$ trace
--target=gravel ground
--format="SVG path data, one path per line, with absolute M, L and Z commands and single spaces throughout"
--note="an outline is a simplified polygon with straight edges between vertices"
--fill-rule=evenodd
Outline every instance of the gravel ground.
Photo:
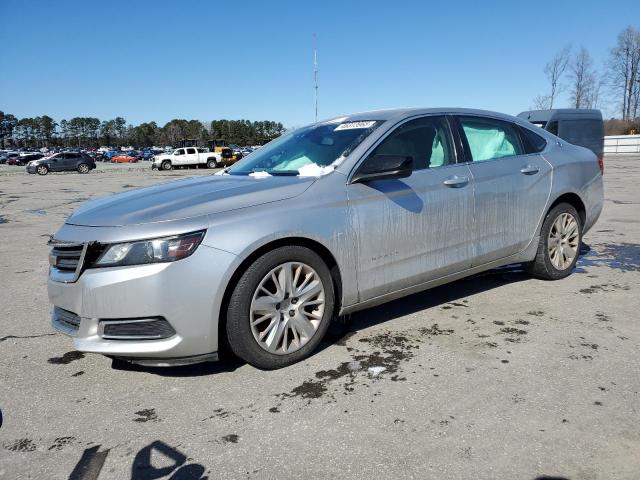
M 46 294 L 47 238 L 82 201 L 101 195 L 152 184 L 178 176 L 211 174 L 205 170 L 152 172 L 147 165 L 101 165 L 89 175 L 51 174 L 45 177 L 27 175 L 22 168 L 0 166 L 0 404 L 4 420 L 0 432 L 0 478 L 75 479 L 176 478 L 328 478 L 511 479 L 561 478 L 586 479 L 640 479 L 640 294 L 640 156 L 606 158 L 606 203 L 601 219 L 589 234 L 575 273 L 561 282 L 533 281 L 516 267 L 496 270 L 355 314 L 349 320 L 346 331 L 334 331 L 311 359 L 280 371 L 264 372 L 233 360 L 167 370 L 123 366 L 101 356 L 73 352 L 70 339 L 54 333 L 49 325 L 50 306 Z

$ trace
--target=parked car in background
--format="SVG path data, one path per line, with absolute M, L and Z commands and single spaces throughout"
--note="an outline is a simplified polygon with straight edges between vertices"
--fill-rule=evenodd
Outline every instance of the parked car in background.
M 153 156 L 152 169 L 166 170 L 170 170 L 175 167 L 190 167 L 205 166 L 208 168 L 214 168 L 223 165 L 223 157 L 221 153 L 211 152 L 207 148 L 188 147 L 176 149 L 169 153 L 164 153 Z
M 343 315 L 496 267 L 520 262 L 536 278 L 555 280 L 568 276 L 576 266 L 583 234 L 593 227 L 603 207 L 603 176 L 597 158 L 590 150 L 571 144 L 519 118 L 486 111 L 459 109 L 400 109 L 343 116 L 291 131 L 217 175 L 187 179 L 126 192 L 86 203 L 68 218 L 51 241 L 48 294 L 53 306 L 53 328 L 72 337 L 76 349 L 151 365 L 183 364 L 215 359 L 223 341 L 240 358 L 259 368 L 272 369 L 289 365 L 310 355 L 320 343 L 335 314 Z
M 51 172 L 77 171 L 78 173 L 85 174 L 96 168 L 95 160 L 85 153 L 68 151 L 60 153 L 29 162 L 26 167 L 26 171 L 31 174 L 45 175 Z
M 33 160 L 37 160 L 44 157 L 45 156 L 41 153 L 30 152 L 28 153 L 23 153 L 21 154 L 17 157 L 15 157 L 16 164 L 20 166 L 24 166 L 28 164 L 29 162 Z
M 5 153 L 0 157 L 0 163 L 5 164 L 12 165 L 17 165 L 17 163 L 15 159 L 19 156 L 19 153 L 14 151 L 9 151 Z
M 138 160 L 142 160 L 143 155 L 141 154 L 143 153 L 137 150 L 128 150 L 124 153 L 129 156 L 134 157 Z
M 115 156 L 121 155 L 122 153 L 121 151 L 117 150 L 109 150 L 102 153 L 102 156 L 105 162 L 110 161 Z
M 155 154 L 152 149 L 146 148 L 140 151 L 142 160 L 151 160 Z
M 134 156 L 127 154 L 120 154 L 111 157 L 111 163 L 136 163 L 138 162 L 138 158 Z
M 603 162 L 604 142 L 604 125 L 601 110 L 591 109 L 553 109 L 551 110 L 535 110 L 522 112 L 518 116 L 572 144 L 588 148 L 597 156 L 599 160 Z

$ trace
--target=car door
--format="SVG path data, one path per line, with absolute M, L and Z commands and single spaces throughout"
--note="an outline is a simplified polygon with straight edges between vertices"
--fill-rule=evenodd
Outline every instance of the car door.
M 54 172 L 58 171 L 62 171 L 64 168 L 64 164 L 65 160 L 64 157 L 65 153 L 59 153 L 50 158 L 48 162 L 50 171 Z
M 359 294 L 362 301 L 429 281 L 469 267 L 472 253 L 471 236 L 473 205 L 473 196 L 468 166 L 456 163 L 456 155 L 448 120 L 443 116 L 427 116 L 406 121 L 397 127 L 378 144 L 358 167 L 355 172 L 366 167 L 376 155 L 396 155 L 414 158 L 414 170 L 409 178 L 377 180 L 365 183 L 348 183 L 347 188 L 352 222 L 357 233 L 356 258 Z
M 513 123 L 499 119 L 472 115 L 456 117 L 473 181 L 474 199 L 475 206 L 473 235 L 475 239 L 474 267 L 518 253 L 526 247 L 535 235 L 536 229 L 547 202 L 551 189 L 552 167 L 542 156 L 531 148 L 520 127 Z
M 190 165 L 197 164 L 198 162 L 198 155 L 196 149 L 197 148 L 187 148 L 186 151 L 185 159 L 185 163 Z
M 68 171 L 76 169 L 76 165 L 79 159 L 80 155 L 74 152 L 68 152 L 64 154 L 64 159 L 61 165 L 61 170 Z
M 186 153 L 184 148 L 180 148 L 182 149 L 177 149 L 174 154 L 174 158 L 172 160 L 172 164 L 177 165 L 184 165 L 186 162 Z

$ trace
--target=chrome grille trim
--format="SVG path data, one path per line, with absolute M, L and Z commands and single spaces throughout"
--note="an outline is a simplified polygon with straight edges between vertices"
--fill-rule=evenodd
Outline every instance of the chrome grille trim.
M 84 265 L 84 261 L 89 243 L 67 242 L 58 240 L 51 238 L 47 244 L 52 248 L 49 255 L 50 273 L 51 280 L 66 283 L 71 283 L 76 282 L 82 272 Z

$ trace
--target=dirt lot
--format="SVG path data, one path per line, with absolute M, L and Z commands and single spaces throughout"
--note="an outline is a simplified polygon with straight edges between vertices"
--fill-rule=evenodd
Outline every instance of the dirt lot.
M 27 175 L 22 168 L 0 166 L 0 403 L 3 419 L 0 431 L 0 478 L 64 479 L 249 478 L 310 478 L 529 479 L 553 477 L 587 480 L 640 479 L 640 157 L 606 158 L 606 201 L 602 218 L 589 234 L 575 274 L 560 282 L 533 281 L 516 267 L 492 271 L 351 316 L 347 332 L 334 332 L 311 359 L 283 370 L 266 372 L 232 361 L 169 369 L 124 368 L 101 356 L 76 353 L 67 337 L 54 333 L 49 325 L 50 307 L 46 295 L 47 238 L 83 200 L 186 175 L 211 174 L 205 170 L 150 172 L 148 165 L 102 165 L 89 175 L 51 174 L 45 177 Z M 385 367 L 383 372 L 372 376 L 369 367 Z

